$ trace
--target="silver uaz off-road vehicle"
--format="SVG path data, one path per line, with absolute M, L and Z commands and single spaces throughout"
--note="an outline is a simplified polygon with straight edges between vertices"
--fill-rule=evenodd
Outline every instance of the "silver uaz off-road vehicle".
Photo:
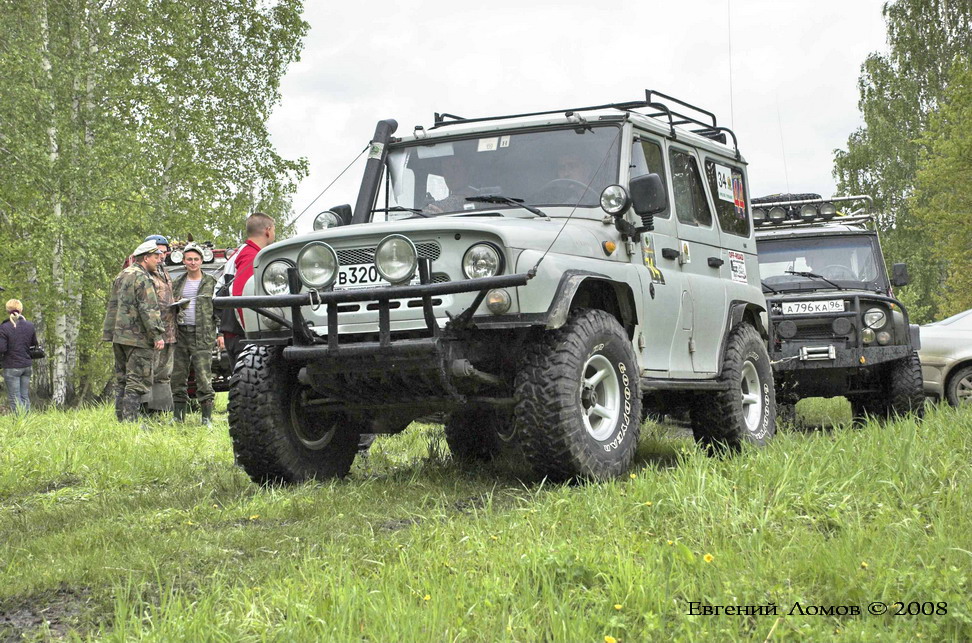
M 237 363 L 230 388 L 229 423 L 237 459 L 255 481 L 295 481 L 344 475 L 355 457 L 359 433 L 398 433 L 416 418 L 436 412 L 447 414 L 446 439 L 457 461 L 488 458 L 505 446 L 520 450 L 538 474 L 556 479 L 615 476 L 630 467 L 639 436 L 643 402 L 659 410 L 690 409 L 696 439 L 711 447 L 765 442 L 775 431 L 774 386 L 760 318 L 766 307 L 759 283 L 745 165 L 731 131 L 718 126 L 714 115 L 650 90 L 643 101 L 472 120 L 438 113 L 433 126 L 397 138 L 395 121 L 378 122 L 355 207 L 341 206 L 318 215 L 314 232 L 271 245 L 260 252 L 244 296 L 218 300 L 218 306 L 244 308 L 248 347 Z
M 918 353 L 918 326 L 910 324 L 906 308 L 892 293 L 891 287 L 908 284 L 906 264 L 894 264 L 889 280 L 873 218 L 865 213 L 870 207 L 871 197 L 861 196 L 824 199 L 814 194 L 761 197 L 753 200 L 753 216 L 757 226 L 760 271 L 769 306 L 770 355 L 773 359 L 780 416 L 795 422 L 795 402 L 807 396 L 845 396 L 850 400 L 855 418 L 912 413 L 922 415 L 924 398 Z M 848 215 L 838 216 L 838 207 L 849 207 Z

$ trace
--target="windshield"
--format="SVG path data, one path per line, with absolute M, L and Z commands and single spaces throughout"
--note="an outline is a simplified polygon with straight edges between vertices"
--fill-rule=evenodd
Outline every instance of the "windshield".
M 508 133 L 471 138 L 445 140 L 427 145 L 412 145 L 392 150 L 388 156 L 384 197 L 378 199 L 378 207 L 391 210 L 415 209 L 429 215 L 464 211 L 515 207 L 508 203 L 468 201 L 467 197 L 500 196 L 516 199 L 533 206 L 564 206 L 597 207 L 604 187 L 618 181 L 620 127 L 614 126 L 584 127 L 577 128 Z
M 834 289 L 836 284 L 843 288 L 851 288 L 886 291 L 888 287 L 875 238 L 869 235 L 833 236 L 779 240 L 763 239 L 758 242 L 758 257 L 761 277 L 765 285 L 777 290 Z M 791 273 L 812 273 L 824 278 L 819 278 Z
M 972 329 L 972 310 L 967 310 L 935 323 L 932 325 L 945 326 L 954 326 L 955 328 L 966 329 Z

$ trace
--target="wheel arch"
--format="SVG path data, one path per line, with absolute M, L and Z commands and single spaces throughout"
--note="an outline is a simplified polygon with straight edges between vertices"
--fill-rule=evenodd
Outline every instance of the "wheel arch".
M 942 384 L 943 396 L 947 396 L 948 387 L 951 383 L 955 375 L 964 368 L 968 367 L 972 367 L 972 356 L 969 356 L 950 365 L 946 371 L 943 374 Z
M 733 329 L 741 323 L 746 322 L 753 326 L 764 342 L 768 340 L 768 335 L 760 317 L 766 312 L 764 307 L 752 302 L 733 300 L 729 305 L 727 324 L 720 345 L 719 360 L 720 376 L 725 356 L 728 339 Z
M 634 329 L 638 322 L 634 293 L 628 284 L 616 281 L 604 274 L 585 271 L 567 271 L 562 277 L 554 298 L 546 314 L 545 326 L 549 330 L 560 328 L 566 324 L 571 310 L 580 307 L 604 310 L 616 318 L 625 330 L 630 338 L 634 336 Z

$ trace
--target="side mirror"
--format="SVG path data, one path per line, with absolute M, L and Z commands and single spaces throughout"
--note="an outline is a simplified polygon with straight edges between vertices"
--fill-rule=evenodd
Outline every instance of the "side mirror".
M 352 213 L 352 207 L 347 204 L 340 205 L 329 208 L 330 211 L 338 215 L 342 222 L 342 225 L 348 225 L 351 223 Z
M 892 271 L 891 284 L 896 287 L 900 287 L 908 285 L 910 282 L 910 277 L 908 271 L 907 264 L 903 263 L 896 263 L 892 265 Z
M 630 181 L 629 188 L 634 212 L 642 218 L 645 230 L 653 230 L 653 216 L 666 210 L 668 206 L 667 192 L 659 174 L 650 174 L 637 177 Z

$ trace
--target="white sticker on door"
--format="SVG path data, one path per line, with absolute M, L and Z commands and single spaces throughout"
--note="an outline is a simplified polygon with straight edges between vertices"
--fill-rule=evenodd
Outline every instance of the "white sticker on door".
M 728 255 L 730 264 L 730 269 L 731 279 L 734 281 L 747 284 L 748 280 L 744 254 L 736 251 L 728 251 Z

